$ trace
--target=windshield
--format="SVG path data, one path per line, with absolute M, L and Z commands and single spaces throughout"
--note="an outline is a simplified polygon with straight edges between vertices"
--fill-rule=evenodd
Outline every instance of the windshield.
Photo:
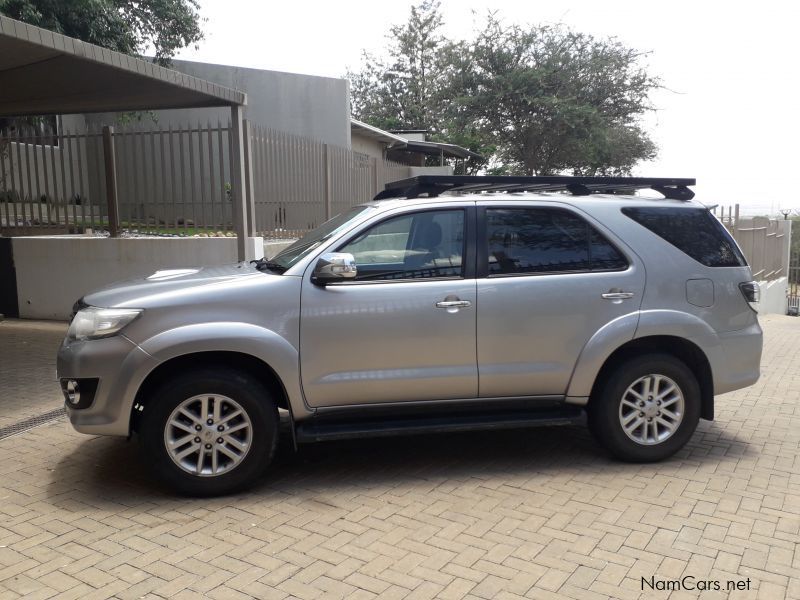
M 305 256 L 338 232 L 350 222 L 363 212 L 372 208 L 368 206 L 357 206 L 332 218 L 307 234 L 272 258 L 270 262 L 277 264 L 286 269 L 298 262 Z

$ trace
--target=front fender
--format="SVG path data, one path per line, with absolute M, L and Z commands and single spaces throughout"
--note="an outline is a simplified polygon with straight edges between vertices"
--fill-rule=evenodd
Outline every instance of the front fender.
M 201 352 L 224 351 L 236 352 L 250 355 L 261 360 L 272 368 L 280 379 L 286 391 L 293 415 L 297 417 L 309 414 L 309 410 L 305 405 L 300 387 L 299 364 L 299 352 L 288 340 L 273 331 L 255 325 L 238 322 L 213 322 L 178 327 L 160 333 L 140 343 L 140 347 L 153 357 L 158 364 L 183 355 Z

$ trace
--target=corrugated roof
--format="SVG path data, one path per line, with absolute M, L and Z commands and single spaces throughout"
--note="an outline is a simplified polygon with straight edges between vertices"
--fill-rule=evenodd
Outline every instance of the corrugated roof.
M 410 140 L 402 147 L 392 147 L 392 149 L 403 149 L 408 151 L 421 153 L 429 155 L 437 155 L 444 154 L 444 156 L 466 159 L 467 158 L 473 158 L 482 159 L 482 156 L 463 147 L 453 144 L 439 142 Z
M 411 152 L 437 156 L 443 153 L 445 156 L 465 159 L 470 158 L 482 159 L 482 156 L 458 145 L 438 142 L 410 140 L 395 133 L 389 132 L 360 121 L 351 118 L 351 129 L 366 137 L 380 141 L 387 144 L 387 150 L 403 150 Z
M 400 143 L 408 141 L 404 138 L 355 119 L 351 119 L 351 129 L 366 137 L 380 141 L 390 145 L 394 143 Z

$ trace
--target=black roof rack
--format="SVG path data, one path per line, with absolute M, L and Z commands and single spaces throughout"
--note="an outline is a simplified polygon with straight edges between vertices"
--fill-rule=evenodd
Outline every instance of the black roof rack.
M 696 180 L 692 178 L 600 177 L 565 176 L 454 176 L 424 175 L 385 184 L 385 189 L 377 194 L 374 199 L 378 200 L 390 198 L 415 198 L 425 195 L 432 198 L 449 191 L 466 192 L 497 191 L 512 192 L 537 191 L 567 191 L 574 195 L 582 196 L 594 193 L 623 193 L 643 189 L 652 189 L 662 194 L 665 198 L 688 201 L 694 197 L 694 192 L 687 187 L 696 184 Z

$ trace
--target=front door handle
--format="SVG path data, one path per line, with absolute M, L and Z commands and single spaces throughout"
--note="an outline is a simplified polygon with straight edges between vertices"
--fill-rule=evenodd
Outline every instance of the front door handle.
M 622 300 L 631 298 L 635 295 L 633 292 L 615 291 L 609 291 L 609 292 L 601 294 L 602 298 L 606 299 L 615 300 Z
M 471 302 L 467 300 L 445 300 L 443 301 L 439 301 L 434 305 L 438 308 L 465 308 L 471 306 Z

